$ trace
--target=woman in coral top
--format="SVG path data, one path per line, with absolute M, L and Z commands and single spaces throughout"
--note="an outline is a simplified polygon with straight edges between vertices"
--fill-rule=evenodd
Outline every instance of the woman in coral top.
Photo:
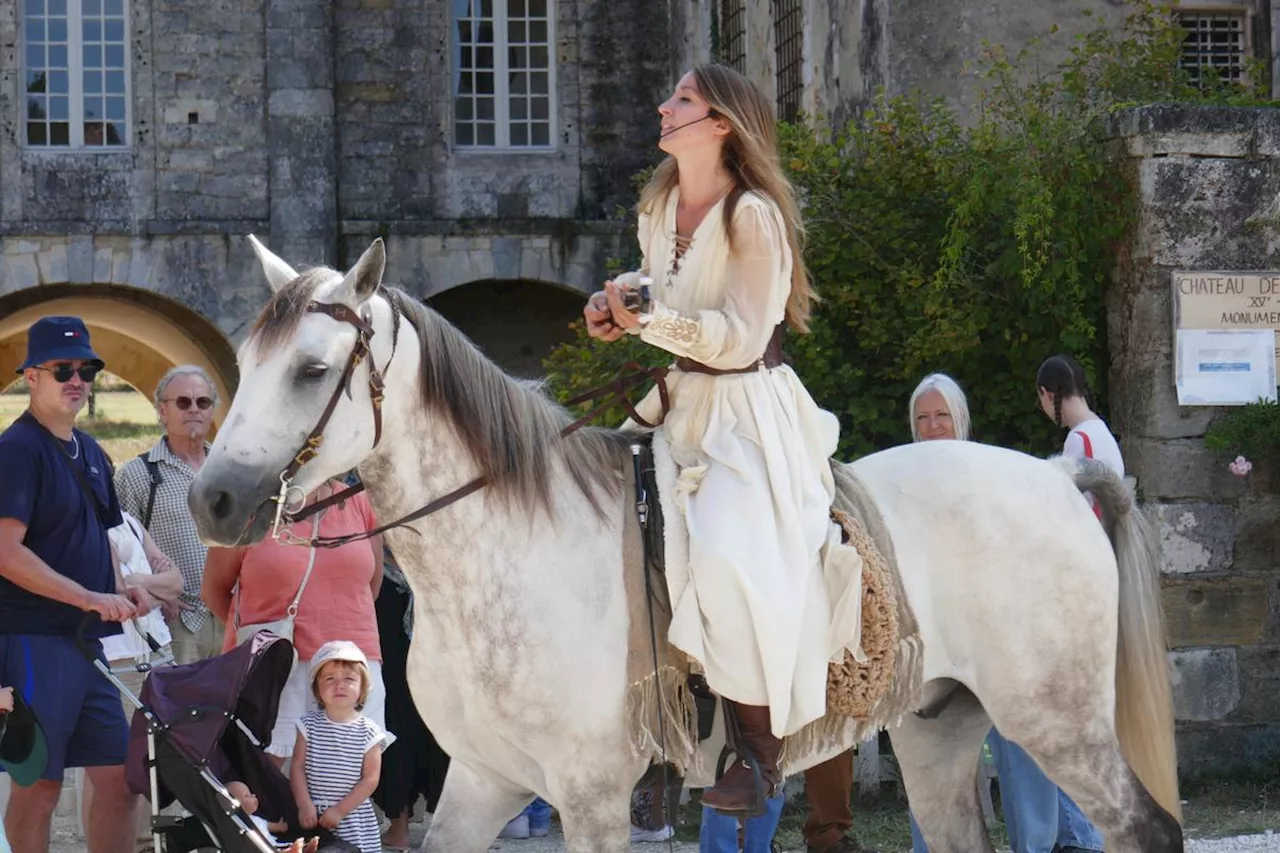
M 367 657 L 372 683 L 363 713 L 380 726 L 385 726 L 385 690 L 382 676 L 380 643 L 374 604 L 382 582 L 382 536 L 330 548 L 315 548 L 315 561 L 299 602 L 294 627 L 294 643 L 298 658 L 282 694 L 276 725 L 267 751 L 281 764 L 291 755 L 297 721 L 316 705 L 307 678 L 309 660 L 324 643 L 340 639 L 353 641 Z M 284 618 L 306 575 L 311 549 L 305 546 L 284 544 L 270 537 L 248 547 L 210 548 L 204 572 L 202 597 L 213 614 L 227 626 L 224 651 L 236 646 L 236 626 L 270 622 Z M 363 533 L 378 527 L 367 496 L 361 493 L 319 512 L 318 534 L 324 538 Z M 293 539 L 306 540 L 313 536 L 314 516 L 287 527 Z M 343 486 L 333 479 L 309 495 L 308 504 L 327 498 Z

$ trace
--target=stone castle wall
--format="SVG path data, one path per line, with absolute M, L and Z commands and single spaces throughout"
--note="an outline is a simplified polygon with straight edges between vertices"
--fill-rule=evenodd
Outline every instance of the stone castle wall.
M 1179 406 L 1174 381 L 1173 271 L 1178 270 L 1280 271 L 1280 110 L 1154 106 L 1130 110 L 1115 117 L 1114 132 L 1138 201 L 1138 220 L 1123 254 L 1108 303 L 1113 425 L 1147 511 L 1158 528 L 1163 552 L 1164 604 L 1174 669 L 1181 770 L 1190 777 L 1272 767 L 1280 756 L 1280 472 L 1261 461 L 1246 481 L 1231 475 L 1225 458 L 1204 448 L 1203 435 L 1220 408 Z

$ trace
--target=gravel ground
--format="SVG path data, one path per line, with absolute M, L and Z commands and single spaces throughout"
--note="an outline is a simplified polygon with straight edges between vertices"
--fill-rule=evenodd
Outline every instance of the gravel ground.
M 1280 851 L 1280 836 L 1269 831 L 1264 834 L 1240 836 L 1233 838 L 1193 841 L 1188 845 L 1188 849 L 1197 853 L 1244 853 L 1248 851 Z
M 1280 853 L 1280 836 L 1269 833 L 1264 835 L 1242 836 L 1236 838 L 1193 841 L 1186 846 L 1189 853 L 1259 853 L 1263 851 Z M 512 853 L 562 853 L 564 849 L 562 838 L 550 838 L 544 839 L 531 839 L 527 841 L 507 841 L 491 849 Z M 667 853 L 667 844 L 633 844 L 632 853 Z M 696 853 L 698 845 L 694 843 L 676 843 L 674 849 L 680 853 Z M 785 853 L 805 853 L 802 849 Z
M 1188 853 L 1280 853 L 1280 834 L 1268 833 L 1241 837 L 1190 841 L 1187 846 Z M 496 842 L 491 849 L 505 853 L 562 853 L 565 849 L 563 839 L 556 829 L 548 838 Z M 73 834 L 71 822 L 59 817 L 55 823 L 54 837 L 50 847 L 50 853 L 84 853 L 84 842 Z M 632 844 L 632 853 L 668 853 L 668 844 Z M 673 849 L 679 853 L 697 853 L 697 843 L 676 842 Z M 425 824 L 413 825 L 412 839 L 416 846 L 425 834 Z M 805 853 L 801 849 L 786 853 Z

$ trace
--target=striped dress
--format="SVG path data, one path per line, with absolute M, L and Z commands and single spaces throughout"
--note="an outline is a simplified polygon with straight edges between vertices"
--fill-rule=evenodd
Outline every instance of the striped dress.
M 383 731 L 374 721 L 362 715 L 346 723 L 332 721 L 322 709 L 314 709 L 305 714 L 296 725 L 307 743 L 305 773 L 309 795 L 319 816 L 349 794 L 361 779 L 365 754 L 372 748 L 384 749 L 394 741 L 394 735 Z M 366 799 L 346 816 L 336 829 L 336 836 L 360 849 L 361 853 L 381 853 L 382 847 L 379 823 L 371 800 Z

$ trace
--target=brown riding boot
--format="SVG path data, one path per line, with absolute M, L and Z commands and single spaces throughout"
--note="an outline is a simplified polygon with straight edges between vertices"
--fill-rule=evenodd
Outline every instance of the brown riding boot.
M 750 754 L 758 762 L 763 788 L 762 796 L 765 800 L 773 796 L 782 778 L 777 764 L 783 741 L 772 735 L 769 707 L 732 703 L 737 718 L 739 754 L 732 765 L 715 785 L 703 793 L 701 803 L 717 811 L 731 814 L 748 815 L 763 813 L 764 803 L 757 798 L 754 773 L 745 758 Z

